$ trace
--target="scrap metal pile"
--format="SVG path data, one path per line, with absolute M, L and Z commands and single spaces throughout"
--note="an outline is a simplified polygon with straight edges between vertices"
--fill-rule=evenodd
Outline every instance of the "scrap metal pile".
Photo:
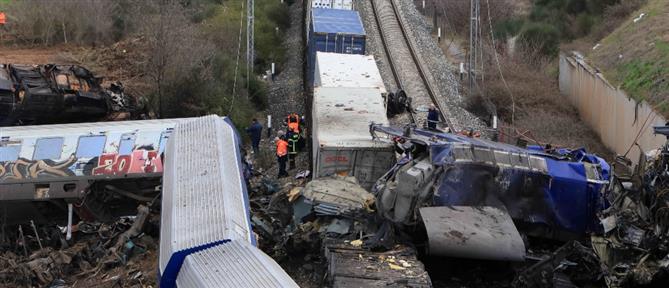
M 254 212 L 252 219 L 260 247 L 277 260 L 297 264 L 286 269 L 295 277 L 312 277 L 307 282 L 319 285 L 324 279 L 332 287 L 360 287 L 379 286 L 399 287 L 410 284 L 414 287 L 431 287 L 431 283 L 424 266 L 417 258 L 415 249 L 410 246 L 400 245 L 393 240 L 392 229 L 387 225 L 378 226 L 379 220 L 375 210 L 375 196 L 363 189 L 354 177 L 333 176 L 316 179 L 305 184 L 302 179 L 282 187 L 266 178 L 251 185 L 256 187 L 257 194 L 251 197 L 251 205 Z M 294 259 L 297 255 L 305 255 L 298 259 Z M 383 235 L 391 238 L 382 240 Z
M 479 139 L 420 129 L 372 126 L 369 131 L 380 141 L 393 141 L 399 157 L 396 164 L 368 192 L 352 177 L 337 176 L 321 177 L 308 182 L 300 179 L 283 182 L 285 186 L 266 178 L 252 185 L 257 194 L 251 198 L 254 228 L 259 235 L 259 245 L 268 253 L 283 263 L 291 275 L 310 275 L 316 286 L 326 284 L 332 287 L 433 287 L 422 260 L 433 257 L 441 259 L 477 259 L 483 265 L 496 261 L 509 263 L 507 280 L 492 283 L 515 287 L 558 287 L 607 286 L 611 288 L 644 286 L 661 287 L 669 281 L 669 142 L 647 159 L 642 159 L 634 174 L 616 164 L 613 170 L 606 161 L 581 149 L 572 150 L 537 147 L 522 148 Z M 669 135 L 669 127 L 656 129 L 656 133 Z
M 651 152 L 648 157 L 642 153 L 639 164 L 632 174 L 625 164 L 630 162 L 619 161 L 622 166 L 620 170 L 625 172 L 616 174 L 611 183 L 608 196 L 611 207 L 603 211 L 600 216 L 605 233 L 592 236 L 592 246 L 604 266 L 606 284 L 611 288 L 665 283 L 669 283 L 669 141 L 665 146 Z M 657 134 L 669 135 L 669 126 L 654 128 Z
M 158 227 L 160 215 L 155 210 L 141 204 L 136 215 L 121 217 L 112 222 L 82 221 L 72 227 L 72 235 L 67 235 L 65 226 L 58 226 L 58 222 L 40 223 L 29 222 L 18 225 L 8 225 L 3 231 L 2 253 L 0 253 L 0 287 L 113 287 L 119 285 L 125 287 L 147 287 L 143 285 L 155 285 L 155 263 L 157 259 L 157 247 Z

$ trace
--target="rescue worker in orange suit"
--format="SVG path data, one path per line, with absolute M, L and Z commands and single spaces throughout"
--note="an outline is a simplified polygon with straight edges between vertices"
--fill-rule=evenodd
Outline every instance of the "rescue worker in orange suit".
M 293 113 L 289 114 L 287 117 L 286 121 L 288 129 L 287 134 L 290 139 L 290 135 L 294 133 L 299 135 L 300 131 L 300 118 L 298 114 L 293 112 Z
M 277 159 L 279 167 L 278 178 L 280 178 L 288 176 L 288 173 L 286 171 L 286 165 L 288 154 L 288 143 L 289 142 L 285 141 L 284 135 L 280 137 L 276 137 L 275 139 L 276 145 L 276 151 Z

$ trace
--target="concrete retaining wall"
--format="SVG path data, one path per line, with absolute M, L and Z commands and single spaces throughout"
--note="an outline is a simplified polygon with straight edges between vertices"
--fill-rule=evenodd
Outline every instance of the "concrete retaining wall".
M 636 142 L 646 151 L 657 148 L 665 143 L 665 137 L 661 135 L 654 136 L 652 126 L 663 126 L 667 122 L 663 117 L 653 111 L 650 105 L 645 102 L 638 103 L 626 95 L 623 91 L 616 88 L 606 81 L 603 76 L 587 64 L 581 57 L 561 54 L 559 66 L 559 86 L 562 95 L 571 101 L 579 110 L 581 118 L 597 132 L 605 145 L 619 155 L 623 155 L 633 143 L 640 130 L 644 129 Z M 639 154 L 639 149 L 634 146 L 627 156 L 636 164 Z

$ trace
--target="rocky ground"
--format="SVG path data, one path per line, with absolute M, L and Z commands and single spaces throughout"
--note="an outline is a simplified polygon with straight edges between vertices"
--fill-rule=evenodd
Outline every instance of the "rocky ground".
M 412 31 L 411 37 L 419 51 L 419 56 L 430 73 L 431 80 L 438 90 L 442 98 L 442 104 L 448 108 L 447 113 L 458 130 L 473 128 L 477 130 L 486 130 L 486 124 L 464 108 L 465 102 L 460 92 L 458 81 L 455 76 L 456 68 L 444 55 L 432 36 L 431 26 L 410 1 L 397 1 L 401 8 L 401 12 L 407 29 Z M 363 21 L 367 35 L 367 54 L 375 56 L 379 70 L 389 91 L 393 91 L 397 89 L 394 84 L 392 72 L 387 61 L 381 38 L 372 9 L 370 0 L 357 1 L 357 8 Z
M 444 102 L 448 108 L 448 112 L 458 130 L 466 129 L 485 130 L 487 125 L 481 121 L 478 117 L 468 111 L 464 108 L 465 102 L 460 90 L 458 81 L 455 75 L 458 68 L 449 61 L 439 47 L 432 34 L 432 28 L 431 24 L 427 22 L 425 17 L 419 13 L 412 1 L 397 1 L 401 9 L 402 16 L 407 29 L 412 32 L 410 36 L 418 49 L 422 61 L 430 72 L 428 77 L 432 77 L 432 83 L 436 85 Z
M 376 21 L 372 9 L 371 2 L 367 0 L 356 2 L 356 8 L 360 14 L 362 20 L 365 27 L 366 37 L 366 55 L 374 55 L 377 65 L 385 84 L 386 88 L 389 92 L 393 92 L 397 90 L 389 63 L 387 63 L 387 57 L 383 45 L 379 31 L 376 28 Z
M 286 63 L 283 63 L 281 72 L 275 76 L 273 81 L 269 80 L 269 109 L 267 112 L 272 115 L 273 127 L 278 128 L 287 115 L 292 112 L 296 112 L 300 115 L 304 115 L 306 105 L 303 78 L 304 49 L 302 40 L 304 36 L 303 27 L 303 14 L 302 5 L 297 3 L 290 6 L 291 26 L 285 37 L 283 44 L 286 49 Z
M 291 20 L 291 26 L 283 43 L 287 51 L 286 62 L 282 65 L 283 69 L 273 80 L 268 79 L 269 89 L 269 108 L 267 112 L 257 116 L 267 128 L 266 114 L 272 115 L 272 133 L 268 137 L 266 128 L 263 132 L 260 152 L 256 154 L 250 154 L 248 158 L 255 168 L 255 175 L 251 181 L 251 209 L 254 214 L 260 211 L 272 210 L 277 201 L 286 204 L 285 199 L 270 201 L 272 197 L 268 195 L 268 188 L 272 190 L 276 189 L 274 195 L 283 195 L 293 187 L 304 185 L 304 179 L 295 179 L 296 174 L 309 169 L 309 149 L 308 145 L 296 158 L 296 168 L 288 170 L 289 176 L 277 180 L 278 168 L 275 153 L 275 144 L 273 140 L 278 130 L 285 130 L 283 122 L 289 113 L 294 112 L 304 116 L 306 112 L 306 94 L 304 90 L 303 75 L 304 51 L 303 43 L 304 31 L 302 4 L 297 3 L 290 6 Z M 260 236 L 259 246 L 277 261 L 301 287 L 320 287 L 321 279 L 314 271 L 323 267 L 318 255 L 313 255 L 293 249 L 285 250 L 285 248 L 272 245 L 277 239 L 264 239 Z

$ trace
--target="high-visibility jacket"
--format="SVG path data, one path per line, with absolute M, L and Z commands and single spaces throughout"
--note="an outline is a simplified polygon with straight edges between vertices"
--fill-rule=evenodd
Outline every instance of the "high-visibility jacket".
M 289 123 L 288 126 L 289 130 L 295 133 L 299 133 L 299 123 L 293 122 L 291 123 Z
M 277 141 L 276 145 L 276 153 L 278 157 L 286 156 L 288 152 L 288 142 L 282 139 L 281 139 Z
M 291 114 L 287 116 L 287 123 L 289 130 L 295 133 L 299 133 L 299 123 L 300 119 L 298 114 L 294 113 Z
M 4 12 L 0 12 L 0 25 L 2 25 L 6 24 L 6 16 Z

